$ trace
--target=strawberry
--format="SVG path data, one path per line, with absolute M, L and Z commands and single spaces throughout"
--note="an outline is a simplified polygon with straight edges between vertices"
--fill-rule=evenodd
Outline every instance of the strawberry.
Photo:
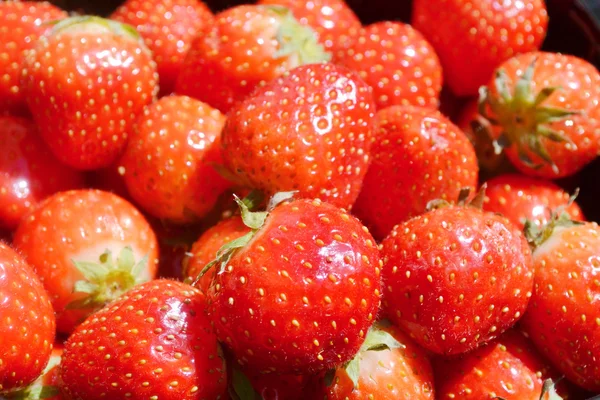
M 317 35 L 318 41 L 322 44 L 325 49 L 333 54 L 351 47 L 356 43 L 356 37 L 362 26 L 359 19 L 351 8 L 346 4 L 344 0 L 315 0 L 307 1 L 285 0 L 259 0 L 258 4 L 265 5 L 279 5 L 288 8 L 299 22 L 312 28 Z
M 357 42 L 345 52 L 340 52 L 335 55 L 335 62 L 357 71 L 361 77 L 372 87 L 377 108 L 381 109 L 393 105 L 411 105 L 438 109 L 440 94 L 442 87 L 442 69 L 438 58 L 433 48 L 421 34 L 409 25 L 398 22 L 384 21 L 366 26 L 359 34 Z
M 480 86 L 485 84 L 492 76 L 495 68 L 501 63 L 515 55 L 539 49 L 546 36 L 548 17 L 544 0 L 514 1 L 468 0 L 442 0 L 433 2 L 429 0 L 415 0 L 413 5 L 412 24 L 425 35 L 435 49 L 441 60 L 448 86 L 457 94 L 461 96 L 476 95 Z
M 384 238 L 395 225 L 424 212 L 429 201 L 440 198 L 449 201 L 457 198 L 462 188 L 469 187 L 473 189 L 477 187 L 478 168 L 474 149 L 465 134 L 439 112 L 417 107 L 392 106 L 377 112 L 378 130 L 378 139 L 371 150 L 373 160 L 369 168 L 353 211 L 370 229 L 378 240 Z
M 551 182 L 516 174 L 507 174 L 492 179 L 487 182 L 486 193 L 483 209 L 504 215 L 516 226 L 523 230 L 526 221 L 530 221 L 539 227 L 548 223 L 553 209 L 564 206 L 571 219 L 580 221 L 586 219 L 576 202 L 570 202 L 570 196 L 558 186 Z
M 22 1 L 2 1 L 0 5 L 0 114 L 15 114 L 22 115 L 27 113 L 27 106 L 20 85 L 21 68 L 24 56 L 35 44 L 39 36 L 43 35 L 48 29 L 47 22 L 67 18 L 67 13 L 55 6 L 47 2 Z
M 167 280 L 155 280 L 141 285 L 121 297 L 109 306 L 88 317 L 85 322 L 74 331 L 65 344 L 65 349 L 59 372 L 62 392 L 70 399 L 159 399 L 164 400 L 225 399 L 226 381 L 226 370 L 215 335 L 204 312 L 206 303 L 205 298 L 197 289 L 179 282 Z
M 382 244 L 384 294 L 384 312 L 392 322 L 407 332 L 420 345 L 437 354 L 452 355 L 470 351 L 494 339 L 517 322 L 527 307 L 533 286 L 533 269 L 530 251 L 523 234 L 504 217 L 481 210 L 471 205 L 439 206 L 435 209 L 396 226 Z M 473 200 L 481 201 L 481 193 Z
M 83 187 L 85 179 L 81 173 L 63 165 L 58 161 L 39 137 L 37 128 L 31 121 L 17 117 L 0 117 L 0 171 L 0 227 L 10 230 L 15 229 L 24 215 L 35 207 L 40 201 L 56 192 Z
M 369 156 L 374 134 L 375 112 L 370 88 L 352 71 L 330 64 L 313 64 L 296 68 L 287 75 L 256 90 L 253 95 L 234 107 L 229 114 L 222 135 L 225 164 L 241 183 L 273 194 L 280 191 L 295 190 L 300 197 L 317 198 L 340 207 L 350 208 L 357 197 L 370 160 Z
M 349 361 L 359 349 L 369 328 L 376 318 L 380 301 L 380 261 L 377 247 L 372 237 L 359 221 L 343 210 L 317 200 L 300 199 L 287 201 L 285 195 L 279 194 L 271 200 L 268 212 L 249 212 L 244 202 L 238 200 L 245 224 L 253 229 L 250 233 L 222 247 L 216 260 L 207 266 L 219 269 L 208 291 L 208 311 L 219 339 L 230 349 L 241 366 L 255 372 L 282 374 L 296 373 L 301 374 L 324 371 Z
M 299 23 L 288 9 L 276 6 L 242 5 L 225 10 L 216 15 L 214 24 L 202 29 L 192 44 L 176 83 L 176 93 L 196 98 L 225 113 L 237 102 L 249 95 L 255 88 L 278 77 L 287 71 L 304 64 L 328 61 L 330 56 L 317 41 L 316 35 L 312 29 Z
M 133 201 L 129 193 L 123 177 L 125 170 L 118 162 L 107 167 L 87 172 L 87 178 L 88 186 L 91 188 L 97 189 L 113 193 L 129 201 Z
M 196 34 L 205 26 L 212 24 L 214 17 L 209 8 L 201 0 L 128 0 L 123 3 L 109 17 L 114 20 L 134 26 L 143 38 L 147 46 L 152 52 L 156 63 L 160 81 L 160 89 L 163 94 L 169 94 L 174 88 L 176 79 L 181 69 L 186 55 Z
M 554 218 L 545 226 L 540 228 L 530 225 L 529 235 L 533 250 L 533 258 L 535 270 L 535 284 L 530 304 L 522 320 L 522 326 L 541 353 L 549 359 L 556 368 L 570 380 L 582 387 L 597 393 L 600 391 L 600 367 L 597 361 L 600 356 L 600 348 L 596 345 L 600 340 L 600 312 L 594 301 L 600 293 L 600 281 L 598 277 L 598 266 L 600 266 L 600 229 L 595 222 L 572 222 L 564 212 L 560 214 L 555 213 Z
M 444 359 L 440 358 L 435 359 L 434 366 L 437 394 L 440 399 L 468 398 L 485 399 L 501 398 L 505 399 L 532 400 L 548 400 L 557 398 L 546 397 L 551 388 L 545 381 L 556 376 L 553 370 L 537 352 L 531 343 L 522 333 L 515 330 L 509 330 L 496 340 L 487 344 L 472 352 L 456 357 Z
M 234 364 L 230 371 L 230 386 L 229 388 L 230 400 L 302 400 L 316 398 L 311 394 L 314 392 L 312 379 L 316 379 L 311 375 L 285 374 L 280 374 L 274 377 L 272 374 L 258 372 L 253 370 L 243 371 L 236 367 L 234 363 L 228 361 L 231 359 L 227 357 L 228 365 Z
M 170 96 L 162 98 L 146 108 L 143 114 L 135 122 L 134 129 L 120 162 L 126 186 L 130 194 L 137 203 L 150 214 L 158 218 L 181 224 L 194 222 L 208 213 L 216 203 L 219 196 L 230 184 L 215 171 L 214 164 L 222 163 L 219 139 L 225 118 L 219 111 L 201 102 L 185 96 Z
M 63 352 L 63 345 L 59 342 L 54 344 L 49 360 L 42 374 L 39 378 L 26 388 L 9 394 L 5 397 L 10 400 L 64 400 L 64 397 L 60 393 L 58 387 L 58 371 Z
M 596 68 L 586 61 L 573 56 L 542 52 L 533 52 L 514 57 L 498 67 L 495 78 L 481 91 L 480 110 L 493 127 L 489 132 L 499 150 L 504 148 L 508 158 L 516 168 L 525 174 L 541 178 L 554 179 L 572 175 L 596 158 L 600 147 L 600 74 Z
M 156 67 L 151 54 L 132 27 L 96 17 L 84 16 L 68 18 L 56 24 L 50 32 L 39 40 L 33 50 L 29 52 L 25 60 L 22 80 L 26 99 L 42 136 L 55 155 L 64 163 L 79 169 L 95 169 L 109 166 L 114 162 L 125 145 L 133 120 L 155 96 L 157 91 L 157 80 Z
M 2 321 L 0 328 L 0 384 L 0 395 L 24 388 L 40 376 L 50 357 L 55 336 L 55 319 L 49 297 L 35 273 L 24 260 L 21 256 L 4 243 L 0 242 L 0 310 Z
M 94 190 L 76 190 L 55 194 L 41 203 L 39 207 L 23 219 L 14 235 L 13 244 L 27 260 L 40 277 L 51 298 L 57 317 L 57 331 L 67 334 L 90 313 L 112 300 L 136 284 L 154 278 L 156 271 L 158 245 L 154 234 L 145 218 L 128 202 L 111 193 Z

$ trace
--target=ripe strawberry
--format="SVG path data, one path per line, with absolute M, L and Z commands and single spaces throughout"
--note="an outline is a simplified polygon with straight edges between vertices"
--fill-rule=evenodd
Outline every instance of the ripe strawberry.
M 116 11 L 111 14 L 110 18 L 114 20 L 134 26 L 143 38 L 148 48 L 152 51 L 160 79 L 160 89 L 163 94 L 169 94 L 174 88 L 176 79 L 181 69 L 186 55 L 196 34 L 204 27 L 213 23 L 214 16 L 208 7 L 201 0 L 127 0 L 119 6 Z
M 0 381 L 0 394 L 21 389 L 35 380 L 40 376 L 50 357 L 55 336 L 55 320 L 51 304 L 47 294 L 35 273 L 17 253 L 5 244 L 0 241 L 0 313 L 2 320 L 0 327 Z
M 136 121 L 124 154 L 118 164 L 124 168 L 124 179 L 129 192 L 137 204 L 155 217 L 180 224 L 194 222 L 208 213 L 216 203 L 219 196 L 230 184 L 220 176 L 213 165 L 222 163 L 219 140 L 225 118 L 219 111 L 201 102 L 185 96 L 169 96 L 161 99 L 146 108 L 144 112 Z
M 24 215 L 35 207 L 39 201 L 56 192 L 83 187 L 84 183 L 84 176 L 79 172 L 60 164 L 38 135 L 37 127 L 28 120 L 17 117 L 0 117 L 0 181 L 0 227 L 10 230 L 14 230 Z
M 250 213 L 241 200 L 242 215 L 251 232 L 220 250 L 216 262 L 218 270 L 214 284 L 208 290 L 208 311 L 220 340 L 229 347 L 240 365 L 256 372 L 282 374 L 319 372 L 338 366 L 351 359 L 360 347 L 370 326 L 374 322 L 380 302 L 380 262 L 377 246 L 368 231 L 355 219 L 342 210 L 317 200 L 300 199 L 269 208 L 269 212 Z
M 523 234 L 505 218 L 495 214 L 482 211 L 472 206 L 447 206 L 436 209 L 396 226 L 382 244 L 384 295 L 384 311 L 391 321 L 407 332 L 417 343 L 435 353 L 449 355 L 467 352 L 493 339 L 514 325 L 526 309 L 533 286 L 533 269 L 530 251 Z
M 513 57 L 497 68 L 495 78 L 482 90 L 481 107 L 482 114 L 495 127 L 489 131 L 498 148 L 504 148 L 508 158 L 518 170 L 528 175 L 552 179 L 564 177 L 574 174 L 597 157 L 600 146 L 600 74 L 597 69 L 586 61 L 573 56 L 542 52 L 534 52 Z
M 317 398 L 311 394 L 314 392 L 312 379 L 314 379 L 312 375 L 308 375 L 288 374 L 273 376 L 273 374 L 263 373 L 251 370 L 245 371 L 235 367 L 235 361 L 231 362 L 228 356 L 228 366 L 233 364 L 234 368 L 229 371 L 230 375 L 230 400 L 299 400 L 312 399 Z
M 527 220 L 540 227 L 548 223 L 551 216 L 551 212 L 559 207 L 564 206 L 566 211 L 572 219 L 580 221 L 586 219 L 576 202 L 570 202 L 570 196 L 558 186 L 550 182 L 521 175 L 509 174 L 497 177 L 487 182 L 486 195 L 483 206 L 484 210 L 502 214 L 507 218 L 517 227 L 523 229 Z
M 49 360 L 41 376 L 29 386 L 24 389 L 6 395 L 6 398 L 10 400 L 64 400 L 64 397 L 60 394 L 58 386 L 58 367 L 60 363 L 63 352 L 63 345 L 59 342 L 54 344 Z
M 554 371 L 538 353 L 530 342 L 519 331 L 509 330 L 496 340 L 487 344 L 472 352 L 456 357 L 445 359 L 439 358 L 434 361 L 435 380 L 438 398 L 443 399 L 460 399 L 464 398 L 485 399 L 501 398 L 506 399 L 531 400 L 550 400 L 550 397 L 542 397 L 544 383 L 547 379 L 556 378 Z
M 272 194 L 279 191 L 296 190 L 301 197 L 318 198 L 341 207 L 350 208 L 356 199 L 369 164 L 369 156 L 374 134 L 375 112 L 370 88 L 354 73 L 331 64 L 314 64 L 296 68 L 287 75 L 255 91 L 253 95 L 231 110 L 223 130 L 222 138 L 225 165 L 244 184 Z
M 372 87 L 377 108 L 381 109 L 393 105 L 412 105 L 436 109 L 439 105 L 440 94 L 442 87 L 442 70 L 435 51 L 422 35 L 409 25 L 398 22 L 383 21 L 367 26 L 361 32 L 356 43 L 346 51 L 336 54 L 335 62 L 359 72 L 360 76 Z
M 7 114 L 13 114 L 22 115 L 27 113 L 27 106 L 20 87 L 20 77 L 23 59 L 27 51 L 33 48 L 39 36 L 43 35 L 48 28 L 46 22 L 67 18 L 67 13 L 55 6 L 47 2 L 20 1 L 2 1 L 0 5 L 0 115 Z
M 139 286 L 88 318 L 67 340 L 59 372 L 62 390 L 68 398 L 92 400 L 101 399 L 156 399 L 167 400 L 224 399 L 226 387 L 226 370 L 215 335 L 204 312 L 205 298 L 197 289 L 179 282 L 167 280 L 156 280 Z
M 513 1 L 467 0 L 442 0 L 433 2 L 429 0 L 415 0 L 413 8 L 412 23 L 432 44 L 441 60 L 447 82 L 452 91 L 461 96 L 468 96 L 477 94 L 479 87 L 487 82 L 492 77 L 494 69 L 504 61 L 517 54 L 539 49 L 546 35 L 548 20 L 547 11 L 543 0 Z
M 600 341 L 600 311 L 594 302 L 600 294 L 600 281 L 598 277 L 600 262 L 600 229 L 596 223 L 574 223 L 569 221 L 567 215 L 563 213 L 560 218 L 555 218 L 545 227 L 530 234 L 533 247 L 533 256 L 535 271 L 535 284 L 530 304 L 522 320 L 522 326 L 541 353 L 547 357 L 557 369 L 569 379 L 580 386 L 597 393 L 600 389 L 600 367 L 597 361 L 600 357 L 600 349 L 597 345 Z
M 414 107 L 393 106 L 377 112 L 378 130 L 377 139 L 371 151 L 373 160 L 369 168 L 353 211 L 370 229 L 378 240 L 384 238 L 395 225 L 424 212 L 429 201 L 440 198 L 449 201 L 457 198 L 462 188 L 476 188 L 478 172 L 477 161 L 473 147 L 463 132 L 437 111 Z
M 296 21 L 288 9 L 274 6 L 242 5 L 225 10 L 216 15 L 214 24 L 202 29 L 194 41 L 184 63 L 176 84 L 176 93 L 196 98 L 226 113 L 236 102 L 245 98 L 254 88 L 272 80 L 297 66 L 329 60 L 329 55 L 317 41 L 314 31 Z
M 112 300 L 138 283 L 152 279 L 155 275 L 158 254 L 156 237 L 144 217 L 128 202 L 110 193 L 94 190 L 78 190 L 58 193 L 48 198 L 35 210 L 23 219 L 14 235 L 13 244 L 24 256 L 40 277 L 51 298 L 57 317 L 57 331 L 67 334 L 89 314 Z
M 85 16 L 68 18 L 56 24 L 48 34 L 39 40 L 36 46 L 26 57 L 22 80 L 26 99 L 42 136 L 56 156 L 64 163 L 79 169 L 95 169 L 109 166 L 114 162 L 124 146 L 134 118 L 141 112 L 144 106 L 152 102 L 157 92 L 157 80 L 156 67 L 150 52 L 132 27 L 96 17 Z
M 315 0 L 307 1 L 285 0 L 259 0 L 258 4 L 265 5 L 279 5 L 288 8 L 299 22 L 312 28 L 317 35 L 318 40 L 326 50 L 334 54 L 349 48 L 356 43 L 356 37 L 359 31 L 362 27 L 360 20 L 344 0 Z

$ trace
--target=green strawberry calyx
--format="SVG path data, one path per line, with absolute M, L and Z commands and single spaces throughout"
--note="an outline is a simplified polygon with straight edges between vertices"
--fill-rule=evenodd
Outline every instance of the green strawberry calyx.
M 432 211 L 437 209 L 449 207 L 455 205 L 462 207 L 470 207 L 482 210 L 485 194 L 487 187 L 487 183 L 484 183 L 480 188 L 473 198 L 469 200 L 470 195 L 473 189 L 469 187 L 462 188 L 459 193 L 456 203 L 452 203 L 445 199 L 436 199 L 429 201 L 426 207 L 426 211 Z
M 121 250 L 116 260 L 108 249 L 100 255 L 98 262 L 78 261 L 72 261 L 76 268 L 85 278 L 75 282 L 72 292 L 83 295 L 67 305 L 66 309 L 96 309 L 102 307 L 144 281 L 142 273 L 148 264 L 148 255 L 144 256 L 140 261 L 136 262 L 132 248 L 128 246 Z
M 131 38 L 143 44 L 143 39 L 137 30 L 131 25 L 95 16 L 85 15 L 83 16 L 74 16 L 59 20 L 47 22 L 53 26 L 50 35 L 77 33 L 104 34 L 108 33 Z
M 560 88 L 556 87 L 547 87 L 540 90 L 537 94 L 533 93 L 532 86 L 536 62 L 535 58 L 515 84 L 514 92 L 510 93 L 506 71 L 497 69 L 494 84 L 497 94 L 491 96 L 489 88 L 484 86 L 480 88 L 479 105 L 479 114 L 493 127 L 501 128 L 501 134 L 493 142 L 496 153 L 500 154 L 503 150 L 514 145 L 521 162 L 531 168 L 538 169 L 542 167 L 544 163 L 549 164 L 556 173 L 558 168 L 552 159 L 546 148 L 547 141 L 560 143 L 565 142 L 569 143 L 570 139 L 547 125 L 581 113 L 576 111 L 544 106 L 543 103 Z M 537 164 L 531 159 L 530 153 L 542 159 L 542 164 Z M 490 110 L 493 117 L 489 115 Z

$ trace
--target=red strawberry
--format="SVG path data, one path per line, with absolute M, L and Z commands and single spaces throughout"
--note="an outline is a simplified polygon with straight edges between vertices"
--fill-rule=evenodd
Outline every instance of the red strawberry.
M 374 134 L 374 106 L 370 89 L 355 73 L 331 64 L 314 64 L 296 68 L 287 75 L 259 89 L 251 96 L 231 110 L 224 128 L 222 137 L 225 165 L 245 184 L 272 194 L 280 191 L 295 190 L 303 197 L 315 197 L 341 207 L 350 208 L 356 199 L 369 163 L 369 156 Z
M 218 174 L 214 166 L 221 163 L 221 156 L 219 139 L 225 118 L 219 111 L 199 101 L 183 96 L 171 96 L 162 98 L 145 109 L 144 113 L 136 121 L 133 132 L 119 165 L 123 167 L 124 179 L 129 192 L 135 201 L 144 209 L 155 217 L 181 224 L 193 222 L 204 216 L 213 208 L 219 196 L 230 184 Z
M 486 195 L 483 207 L 486 210 L 504 215 L 516 226 L 523 230 L 526 221 L 528 220 L 539 227 L 548 223 L 551 216 L 551 212 L 559 207 L 564 206 L 566 211 L 572 219 L 580 221 L 585 219 L 581 210 L 577 204 L 569 201 L 570 196 L 558 186 L 550 182 L 521 175 L 510 174 L 497 177 L 487 182 Z
M 11 230 L 15 229 L 24 215 L 35 207 L 39 201 L 56 192 L 82 187 L 85 179 L 81 173 L 59 163 L 38 135 L 37 127 L 28 120 L 16 117 L 0 117 L 0 181 L 0 227 Z
M 356 43 L 356 36 L 362 26 L 360 20 L 344 0 L 313 0 L 307 1 L 285 0 L 259 0 L 258 4 L 265 5 L 279 5 L 288 8 L 299 22 L 312 28 L 317 35 L 319 41 L 327 51 L 334 53 L 342 51 L 352 46 Z
M 456 94 L 464 96 L 477 94 L 479 87 L 487 82 L 492 77 L 494 69 L 504 61 L 517 54 L 539 49 L 546 35 L 548 17 L 544 0 L 514 1 L 468 0 L 415 0 L 413 8 L 412 24 L 425 35 L 434 47 L 441 60 L 448 85 Z
M 314 379 L 312 375 L 287 374 L 274 376 L 271 374 L 254 371 L 243 371 L 235 367 L 235 362 L 230 362 L 228 357 L 228 366 L 234 363 L 234 367 L 230 372 L 230 400 L 303 400 L 317 398 L 311 394 L 314 392 L 312 379 Z
M 35 273 L 17 253 L 5 244 L 0 241 L 0 313 L 2 320 L 0 327 L 0 388 L 0 394 L 24 388 L 40 376 L 50 357 L 55 336 L 55 320 L 49 297 Z
M 493 339 L 514 325 L 526 309 L 533 286 L 533 269 L 530 251 L 523 234 L 505 218 L 495 214 L 482 211 L 472 206 L 447 206 L 436 209 L 396 226 L 382 244 L 384 295 L 384 311 L 391 321 L 407 332 L 417 343 L 435 353 L 449 355 L 467 352 Z
M 157 92 L 157 75 L 152 55 L 132 27 L 96 17 L 84 16 L 68 18 L 55 25 L 48 35 L 39 40 L 34 49 L 27 54 L 23 76 L 24 90 L 28 105 L 44 139 L 54 153 L 62 162 L 79 169 L 95 169 L 109 166 L 114 162 L 125 145 L 133 120 L 147 104 L 151 103 Z
M 360 347 L 370 326 L 375 320 L 380 302 L 380 262 L 377 246 L 368 231 L 355 219 L 342 210 L 317 200 L 301 199 L 270 207 L 270 212 L 250 213 L 240 200 L 244 221 L 252 231 L 220 251 L 216 266 L 218 270 L 214 283 L 208 291 L 208 310 L 219 338 L 233 353 L 239 364 L 253 371 L 278 374 L 319 372 L 338 366 L 351 359 Z
M 111 19 L 134 26 L 143 38 L 148 48 L 152 51 L 159 75 L 161 92 L 166 94 L 172 91 L 186 55 L 196 34 L 205 26 L 212 24 L 214 16 L 207 6 L 201 0 L 127 0 L 111 15 Z
M 439 105 L 440 94 L 442 87 L 442 70 L 435 51 L 422 35 L 410 26 L 399 22 L 384 21 L 367 26 L 361 32 L 356 43 L 346 51 L 336 54 L 335 62 L 357 71 L 360 75 L 373 89 L 376 105 L 380 109 L 393 105 L 412 105 L 437 109 Z
M 534 249 L 533 256 L 535 271 L 535 285 L 530 304 L 522 320 L 523 327 L 536 346 L 552 363 L 555 367 L 569 379 L 580 386 L 597 393 L 600 391 L 600 366 L 598 362 L 600 355 L 600 311 L 595 302 L 600 294 L 600 280 L 599 276 L 600 256 L 600 229 L 596 223 L 574 223 L 569 221 L 567 215 L 563 213 L 560 218 L 555 218 L 545 227 L 540 230 L 532 230 L 531 241 Z
M 215 16 L 215 23 L 201 31 L 195 39 L 187 56 L 176 84 L 176 93 L 196 98 L 224 112 L 228 111 L 234 104 L 252 92 L 254 88 L 272 80 L 286 72 L 300 65 L 330 60 L 328 55 L 317 41 L 315 33 L 309 28 L 298 23 L 286 8 L 272 6 L 242 5 L 225 10 Z
M 12 400 L 65 400 L 65 398 L 60 394 L 58 386 L 58 367 L 60 363 L 63 352 L 63 345 L 59 342 L 54 344 L 50 358 L 42 374 L 39 378 L 26 388 L 10 394 L 6 396 L 7 399 Z
M 90 316 L 67 340 L 59 372 L 62 390 L 69 399 L 153 399 L 170 400 L 225 399 L 226 379 L 226 370 L 216 338 L 204 313 L 205 297 L 196 289 L 180 282 L 165 280 L 155 280 L 141 285 L 118 299 L 109 306 Z
M 67 18 L 67 13 L 48 2 L 18 1 L 2 1 L 0 5 L 0 115 L 9 113 L 22 115 L 27 113 L 27 106 L 20 87 L 20 77 L 24 56 L 27 51 L 33 48 L 39 36 L 43 35 L 48 29 L 46 22 Z
M 434 363 L 435 377 L 438 399 L 460 399 L 464 398 L 483 399 L 491 399 L 496 398 L 526 400 L 550 400 L 550 397 L 542 397 L 542 391 L 548 389 L 543 387 L 546 379 L 555 378 L 553 371 L 546 361 L 542 359 L 533 346 L 519 331 L 510 330 L 494 341 L 489 343 L 474 351 L 461 356 L 447 359 L 437 358 Z
M 369 227 L 376 238 L 383 239 L 395 225 L 424 212 L 429 202 L 436 199 L 452 200 L 457 198 L 462 188 L 469 187 L 473 189 L 477 188 L 478 167 L 473 147 L 463 132 L 437 111 L 414 107 L 393 106 L 378 112 L 377 117 L 379 130 L 376 141 L 371 151 L 373 160 L 366 175 L 362 189 L 353 210 Z
M 111 193 L 93 190 L 79 190 L 58 193 L 44 201 L 38 208 L 23 219 L 14 236 L 13 244 L 24 256 L 40 277 L 50 295 L 57 317 L 57 330 L 69 334 L 82 319 L 136 284 L 154 278 L 156 271 L 158 254 L 156 238 L 147 221 L 131 204 Z
M 542 52 L 533 52 L 514 57 L 497 68 L 495 78 L 482 90 L 481 111 L 494 126 L 489 132 L 499 148 L 505 148 L 507 157 L 517 169 L 528 175 L 552 179 L 564 177 L 574 174 L 597 157 L 600 146 L 600 73 L 588 62 L 573 56 Z

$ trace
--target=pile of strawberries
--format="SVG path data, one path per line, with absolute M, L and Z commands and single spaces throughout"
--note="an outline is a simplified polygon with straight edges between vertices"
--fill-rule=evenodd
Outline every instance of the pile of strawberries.
M 600 149 L 600 74 L 592 64 L 574 56 L 541 51 L 550 20 L 543 0 L 414 0 L 411 24 L 387 20 L 364 26 L 344 0 L 264 0 L 214 13 L 199 0 L 126 0 L 109 18 L 70 14 L 47 2 L 0 2 L 0 229 L 0 399 L 214 400 L 587 399 L 600 393 L 600 226 L 587 220 L 577 202 L 577 192 L 561 187 L 596 159 Z M 468 101 L 457 117 L 448 113 L 460 97 Z

